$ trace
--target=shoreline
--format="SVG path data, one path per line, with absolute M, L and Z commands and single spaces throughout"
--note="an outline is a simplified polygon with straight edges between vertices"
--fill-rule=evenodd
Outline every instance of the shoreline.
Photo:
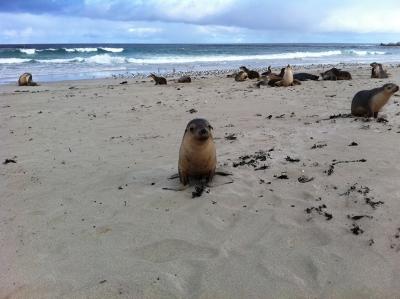
M 317 75 L 327 69 L 333 68 L 334 67 L 343 69 L 348 68 L 371 68 L 369 63 L 325 63 L 327 64 L 291 65 L 295 71 L 306 71 L 315 73 Z M 41 81 L 40 82 L 34 81 L 38 83 L 49 84 L 83 82 L 124 79 L 146 80 L 149 74 L 139 73 L 136 74 L 132 73 L 129 74 L 125 73 L 118 73 L 102 78 L 61 80 Z M 240 69 L 227 69 L 217 70 L 219 69 L 200 71 L 180 71 L 165 73 L 155 73 L 165 77 L 168 79 L 177 78 L 181 76 L 186 75 L 196 78 L 197 77 L 211 76 L 220 77 L 236 72 Z M 383 64 L 388 71 L 400 67 L 400 61 Z M 262 68 L 258 67 L 251 68 L 261 73 L 266 71 L 268 66 Z M 4 83 L 0 82 L 0 86 L 13 86 L 13 83 L 7 82 Z M 277 66 L 271 68 L 277 72 L 280 70 Z M 17 75 L 15 82 L 19 81 Z M 285 68 L 285 65 L 281 66 Z

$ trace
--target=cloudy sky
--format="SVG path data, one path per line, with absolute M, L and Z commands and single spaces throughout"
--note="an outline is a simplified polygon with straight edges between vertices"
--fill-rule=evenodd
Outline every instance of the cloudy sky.
M 158 43 L 221 43 L 254 42 L 263 43 L 278 42 L 379 42 L 400 41 L 400 0 L 288 0 L 284 1 L 258 0 L 0 0 L 0 44 L 17 43 Z

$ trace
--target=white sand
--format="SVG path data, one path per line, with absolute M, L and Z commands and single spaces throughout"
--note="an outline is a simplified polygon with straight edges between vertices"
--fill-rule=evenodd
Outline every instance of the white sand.
M 378 87 L 387 82 L 400 83 L 400 69 L 389 69 L 393 77 L 383 80 L 369 79 L 369 67 L 352 69 L 354 80 L 335 82 L 304 82 L 300 87 L 251 89 L 249 81 L 239 83 L 230 78 L 196 78 L 192 84 L 171 83 L 161 86 L 129 80 L 128 85 L 119 85 L 120 80 L 104 80 L 54 83 L 33 87 L 0 86 L 0 160 L 15 157 L 17 163 L 0 164 L 0 298 L 400 298 L 400 227 L 400 121 L 398 97 L 393 97 L 382 111 L 389 123 L 365 122 L 351 118 L 317 121 L 339 113 L 349 113 L 351 99 L 358 90 Z M 216 177 L 213 187 L 199 198 L 191 198 L 193 187 L 181 192 L 167 191 L 161 188 L 179 186 L 178 182 L 166 179 L 177 171 L 178 150 L 186 123 L 194 117 L 206 117 L 213 126 L 219 164 L 225 170 L 233 172 L 234 183 L 222 185 L 228 178 Z M 268 165 L 269 169 L 256 171 L 250 166 L 231 167 L 238 157 L 273 148 L 271 159 L 257 165 Z M 325 173 L 333 159 L 350 160 L 367 159 L 365 163 L 360 162 L 337 164 L 331 176 Z M 350 230 L 356 222 L 364 232 L 356 236 Z M 373 209 L 364 198 L 385 202 Z M 302 175 L 315 178 L 312 182 L 300 183 L 296 180 Z M 304 209 L 325 205 L 320 214 L 314 210 L 308 214 Z M 232 141 L 224 139 L 225 133 L 235 133 L 239 139 Z M 369 215 L 357 221 L 348 219 L 347 215 Z M 284 160 L 288 156 L 302 160 L 292 163 Z M 283 172 L 287 172 L 288 180 L 276 179 Z M 371 188 L 368 194 L 360 194 L 362 187 Z M 312 145 L 325 143 L 326 147 L 311 149 Z M 344 194 L 356 182 L 356 187 L 348 195 Z M 193 114 L 186 112 L 192 108 L 199 110 Z M 334 217 L 328 221 L 325 212 Z M 354 141 L 358 146 L 347 146 Z

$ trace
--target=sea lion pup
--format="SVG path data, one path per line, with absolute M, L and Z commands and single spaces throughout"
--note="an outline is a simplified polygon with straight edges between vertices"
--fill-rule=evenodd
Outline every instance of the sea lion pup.
M 190 178 L 205 178 L 207 182 L 211 181 L 215 173 L 216 165 L 216 150 L 212 134 L 212 127 L 206 119 L 192 119 L 187 125 L 182 141 L 179 153 L 178 171 L 180 180 L 183 185 L 188 185 Z
M 352 78 L 351 74 L 349 72 L 340 70 L 341 69 L 333 68 L 323 73 L 321 73 L 321 76 L 323 80 L 330 80 L 334 81 L 339 80 L 351 80 Z
M 369 65 L 372 67 L 371 74 L 371 78 L 388 78 L 388 74 L 387 73 L 385 69 L 384 71 L 382 64 L 381 64 L 374 62 Z
M 258 79 L 260 78 L 260 74 L 256 71 L 252 70 L 250 70 L 244 66 L 241 66 L 239 69 L 242 71 L 246 72 L 248 76 L 249 79 Z
M 268 66 L 268 67 L 267 71 L 262 73 L 261 76 L 264 77 L 265 77 L 271 74 L 272 72 L 271 66 Z
M 269 85 L 274 86 L 283 86 L 285 87 L 297 85 L 301 85 L 301 82 L 293 77 L 293 70 L 291 66 L 289 64 L 283 71 L 283 75 L 281 79 L 280 80 L 274 79 L 270 79 L 268 83 Z M 282 74 L 282 69 L 281 72 Z
M 180 83 L 191 83 L 191 77 L 189 76 L 183 76 L 179 78 L 177 82 Z
M 281 78 L 283 77 L 284 69 L 285 68 L 282 68 L 279 74 L 272 72 L 271 66 L 269 66 L 267 71 L 262 73 L 262 77 L 268 77 L 272 78 L 281 77 Z
M 156 74 L 151 73 L 148 77 L 153 79 L 155 81 L 155 85 L 163 85 L 167 84 L 167 82 L 166 78 L 158 76 L 154 75 Z
M 293 75 L 294 79 L 301 81 L 306 81 L 311 80 L 318 81 L 319 78 L 320 77 L 312 74 L 304 73 L 297 73 Z
M 248 77 L 248 76 L 247 72 L 242 71 L 238 72 L 235 76 L 235 81 L 240 82 L 245 81 Z
M 29 73 L 24 73 L 19 77 L 18 84 L 20 86 L 35 86 L 39 85 L 37 83 L 32 81 L 32 75 Z
M 352 116 L 371 117 L 378 118 L 378 113 L 383 106 L 387 103 L 391 96 L 399 90 L 399 86 L 390 83 L 382 86 L 382 87 L 369 90 L 364 90 L 357 93 L 352 100 L 351 111 Z
M 259 86 L 265 86 L 269 85 L 274 86 L 274 83 L 278 81 L 282 80 L 285 68 L 282 68 L 280 74 L 273 73 L 270 66 L 268 67 L 268 71 L 263 73 L 262 80 L 261 80 L 254 84 L 254 87 L 259 88 L 261 87 Z M 271 81 L 271 85 L 270 83 Z M 273 81 L 273 85 L 272 83 Z

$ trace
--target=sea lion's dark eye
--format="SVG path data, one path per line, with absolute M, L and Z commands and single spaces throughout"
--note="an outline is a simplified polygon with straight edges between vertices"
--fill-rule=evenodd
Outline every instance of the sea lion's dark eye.
M 194 131 L 194 127 L 190 127 L 190 132 L 193 132 Z

